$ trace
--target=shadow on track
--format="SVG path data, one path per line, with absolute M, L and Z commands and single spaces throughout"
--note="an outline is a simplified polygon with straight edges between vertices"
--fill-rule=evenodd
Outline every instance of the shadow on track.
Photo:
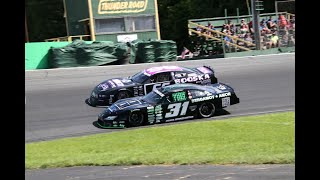
M 128 127 L 124 128 L 120 127 L 114 127 L 106 128 L 99 126 L 98 121 L 95 121 L 91 124 L 97 128 L 102 129 L 119 129 L 136 128 L 149 126 L 153 126 L 151 125 L 142 125 L 138 127 Z M 213 117 L 224 116 L 224 115 L 228 115 L 231 113 L 229 112 L 224 109 L 217 109 Z M 182 120 L 167 122 L 155 123 L 159 125 L 161 124 L 163 125 L 168 124 L 180 122 L 180 123 L 188 121 L 201 120 L 199 119 L 185 119 L 187 120 Z M 204 118 L 207 119 L 209 118 Z

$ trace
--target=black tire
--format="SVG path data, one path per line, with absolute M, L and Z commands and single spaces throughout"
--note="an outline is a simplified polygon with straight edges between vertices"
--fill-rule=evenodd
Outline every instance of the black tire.
M 116 97 L 116 100 L 123 99 L 131 97 L 130 93 L 127 91 L 119 91 Z
M 130 113 L 128 120 L 129 126 L 134 127 L 136 127 L 142 125 L 144 121 L 144 117 L 142 113 L 138 111 L 134 111 Z
M 213 103 L 209 102 L 205 102 L 201 104 L 198 109 L 199 113 L 199 116 L 202 118 L 206 118 L 210 117 L 214 115 L 216 109 Z

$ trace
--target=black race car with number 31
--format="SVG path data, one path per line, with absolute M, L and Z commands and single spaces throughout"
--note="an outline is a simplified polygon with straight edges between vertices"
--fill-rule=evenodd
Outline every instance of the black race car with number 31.
M 208 66 L 203 66 L 195 68 L 188 68 L 176 66 L 159 66 L 146 69 L 136 74 L 131 77 L 125 78 L 116 78 L 107 80 L 99 84 L 95 87 L 91 93 L 90 97 L 84 102 L 89 105 L 94 107 L 97 106 L 101 106 L 110 105 L 117 100 L 132 97 L 141 96 L 145 95 L 155 89 L 166 86 L 172 84 L 188 83 L 201 84 L 211 84 L 217 83 L 217 79 L 212 68 Z
M 132 127 L 144 125 L 182 120 L 194 118 L 207 118 L 213 116 L 215 113 L 216 109 L 221 109 L 240 102 L 234 91 L 230 86 L 220 83 L 208 85 L 184 84 L 176 84 L 163 87 L 154 90 L 145 96 L 141 97 L 136 97 L 119 100 L 103 111 L 98 117 L 97 125 L 102 128 L 117 128 Z

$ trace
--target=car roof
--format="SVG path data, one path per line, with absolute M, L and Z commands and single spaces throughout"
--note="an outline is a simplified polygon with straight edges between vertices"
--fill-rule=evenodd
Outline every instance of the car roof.
M 175 92 L 184 90 L 188 89 L 187 90 L 197 89 L 195 90 L 201 90 L 205 91 L 208 87 L 210 88 L 210 86 L 204 86 L 200 85 L 192 84 L 185 83 L 187 84 L 175 84 L 163 87 L 161 90 L 163 92 Z
M 157 67 L 152 67 L 144 70 L 144 74 L 145 73 L 149 75 L 152 75 L 164 72 L 179 71 L 184 71 L 185 68 L 184 68 L 177 66 L 155 66 Z

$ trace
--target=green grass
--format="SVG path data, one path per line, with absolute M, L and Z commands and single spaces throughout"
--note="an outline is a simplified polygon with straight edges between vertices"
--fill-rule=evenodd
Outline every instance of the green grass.
M 151 126 L 147 128 L 72 138 L 26 144 L 26 150 L 25 163 L 27 169 L 39 168 L 81 166 L 94 165 L 139 165 L 143 164 L 147 165 L 160 164 L 236 164 L 287 163 L 295 163 L 295 116 L 294 112 L 287 112 L 285 113 L 279 113 L 255 116 L 233 118 L 222 120 L 218 120 L 198 122 L 194 120 L 187 123 L 158 127 Z

